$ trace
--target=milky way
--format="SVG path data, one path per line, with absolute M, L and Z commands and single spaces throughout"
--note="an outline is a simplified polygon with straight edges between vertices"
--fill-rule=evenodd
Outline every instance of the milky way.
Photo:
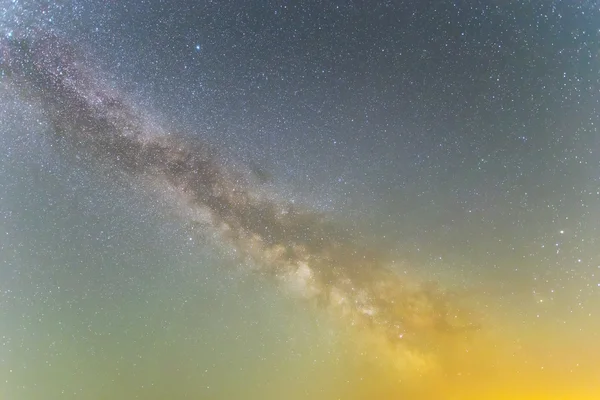
M 350 239 L 324 216 L 287 203 L 265 198 L 256 187 L 238 178 L 221 161 L 217 151 L 197 141 L 177 134 L 158 124 L 117 89 L 105 83 L 68 42 L 54 34 L 41 30 L 12 37 L 1 43 L 2 59 L 2 73 L 25 98 L 40 105 L 57 138 L 80 157 L 93 163 L 100 161 L 127 173 L 132 177 L 146 180 L 159 190 L 175 194 L 177 204 L 190 222 L 209 226 L 221 239 L 254 265 L 259 273 L 271 276 L 287 289 L 332 312 L 344 323 L 354 325 L 392 353 L 396 364 L 404 370 L 422 370 L 436 366 L 435 353 L 422 347 L 423 338 L 440 335 L 453 336 L 479 328 L 475 318 L 460 308 L 454 296 L 434 285 L 413 285 L 403 281 L 386 265 L 379 253 L 364 248 Z

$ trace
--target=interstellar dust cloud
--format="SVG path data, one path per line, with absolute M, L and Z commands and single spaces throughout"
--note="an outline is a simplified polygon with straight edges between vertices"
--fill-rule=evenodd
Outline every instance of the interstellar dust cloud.
M 21 93 L 24 99 L 40 105 L 56 136 L 83 159 L 106 162 L 134 179 L 146 179 L 158 189 L 176 194 L 178 206 L 187 208 L 181 213 L 196 222 L 209 225 L 222 241 L 255 265 L 259 273 L 271 276 L 274 281 L 336 315 L 342 323 L 355 325 L 367 343 L 393 355 L 394 361 L 402 370 L 424 370 L 437 366 L 435 350 L 422 345 L 425 337 L 454 336 L 477 329 L 476 319 L 460 307 L 452 295 L 434 286 L 410 285 L 389 269 L 376 252 L 361 248 L 320 214 L 259 195 L 260 188 L 237 178 L 219 158 L 218 152 L 196 140 L 170 133 L 167 126 L 160 126 L 124 94 L 98 77 L 98 72 L 88 65 L 71 44 L 54 34 L 37 30 L 5 39 L 0 45 L 2 79 Z

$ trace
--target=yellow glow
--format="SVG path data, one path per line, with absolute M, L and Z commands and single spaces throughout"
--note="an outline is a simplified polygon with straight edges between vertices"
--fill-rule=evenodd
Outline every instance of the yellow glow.
M 354 332 L 356 342 L 348 345 L 364 356 L 352 372 L 356 386 L 351 398 L 438 400 L 594 400 L 600 399 L 600 342 L 593 340 L 593 328 L 586 332 L 576 329 L 577 335 L 568 329 L 562 331 L 543 325 L 536 328 L 529 324 L 520 324 L 513 320 L 497 318 L 491 328 L 468 338 L 427 337 L 425 347 L 431 351 L 417 352 L 413 346 L 391 345 L 384 337 L 371 330 Z

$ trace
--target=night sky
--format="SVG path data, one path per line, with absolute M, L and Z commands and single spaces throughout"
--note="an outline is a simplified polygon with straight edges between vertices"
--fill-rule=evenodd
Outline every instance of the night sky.
M 600 397 L 600 83 L 600 4 L 594 1 L 289 1 L 0 1 L 0 399 L 405 399 L 409 400 L 490 399 L 596 399 Z

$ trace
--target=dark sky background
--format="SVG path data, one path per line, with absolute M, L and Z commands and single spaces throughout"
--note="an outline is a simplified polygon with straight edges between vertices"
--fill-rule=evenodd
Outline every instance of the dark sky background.
M 511 321 L 519 332 L 566 330 L 555 341 L 569 340 L 576 334 L 582 344 L 599 340 L 593 331 L 600 306 L 600 65 L 600 7 L 596 1 L 164 1 L 15 1 L 0 1 L 0 32 L 5 38 L 35 26 L 60 32 L 79 48 L 87 60 L 169 129 L 198 137 L 214 145 L 232 167 L 251 171 L 271 195 L 331 215 L 368 244 L 391 252 L 399 263 L 398 272 L 435 280 L 446 286 L 474 290 L 479 302 Z M 29 141 L 36 142 L 37 153 L 20 147 L 18 113 L 30 114 L 3 94 L 3 133 L 0 217 L 4 216 L 6 231 L 35 234 L 18 215 L 39 215 L 43 201 L 29 195 L 37 185 L 24 165 L 43 163 L 62 186 L 84 186 L 95 179 L 79 171 L 73 172 L 35 137 L 35 123 L 27 129 Z M 165 263 L 174 263 L 191 250 L 172 247 L 171 239 L 142 234 L 163 229 L 174 236 L 182 233 L 165 221 L 149 222 L 123 188 L 107 192 L 97 187 L 88 195 L 97 219 L 102 220 L 102 206 L 117 202 L 127 222 L 103 227 L 124 234 L 138 219 L 147 227 L 133 239 L 139 245 L 168 249 Z M 0 368 L 0 393 L 21 393 L 4 379 Z M 19 246 L 1 242 L 5 254 L 19 254 Z M 57 191 L 53 198 L 69 210 L 74 206 Z M 12 276 L 16 264 L 4 263 L 5 276 Z M 74 227 L 57 214 L 66 233 Z M 19 290 L 6 279 L 0 289 Z M 597 345 L 581 353 L 600 355 Z M 281 329 L 285 317 L 287 308 L 278 312 Z M 265 304 L 253 300 L 257 316 Z M 21 209 L 24 198 L 32 199 L 29 209 Z M 261 290 L 244 288 L 258 298 Z M 219 264 L 219 255 L 206 263 Z
M 550 221 L 579 216 L 584 210 L 572 211 L 573 203 L 592 202 L 594 154 L 597 95 L 598 26 L 594 8 L 569 3 L 531 2 L 504 4 L 425 2 L 398 4 L 332 2 L 324 7 L 320 2 L 280 3 L 198 2 L 182 3 L 144 2 L 122 5 L 107 2 L 103 7 L 78 4 L 66 15 L 72 28 L 87 35 L 76 37 L 101 55 L 110 68 L 127 75 L 127 84 L 145 83 L 140 92 L 162 93 L 149 100 L 176 121 L 181 121 L 232 153 L 280 179 L 301 183 L 305 191 L 325 190 L 327 204 L 388 211 L 395 226 L 405 226 L 411 214 L 429 214 L 427 225 L 432 229 L 479 211 L 477 219 L 488 218 L 493 227 L 513 222 L 524 231 L 533 221 L 537 234 L 545 232 Z M 410 212 L 429 204 L 433 213 Z M 550 209 L 542 215 L 541 201 Z
M 583 257 L 591 268 L 598 209 L 598 93 L 599 14 L 593 3 L 575 2 L 328 2 L 193 2 L 76 3 L 63 9 L 64 26 L 132 89 L 184 130 L 206 138 L 231 155 L 247 163 L 274 182 L 285 185 L 289 195 L 313 202 L 315 207 L 339 213 L 366 233 L 389 237 L 390 245 L 429 263 L 443 256 L 460 269 L 466 262 L 483 274 L 502 264 L 516 264 L 514 269 L 538 267 L 535 272 L 524 272 L 523 280 Z M 540 246 L 552 247 L 558 239 L 568 247 L 567 255 L 551 258 Z

